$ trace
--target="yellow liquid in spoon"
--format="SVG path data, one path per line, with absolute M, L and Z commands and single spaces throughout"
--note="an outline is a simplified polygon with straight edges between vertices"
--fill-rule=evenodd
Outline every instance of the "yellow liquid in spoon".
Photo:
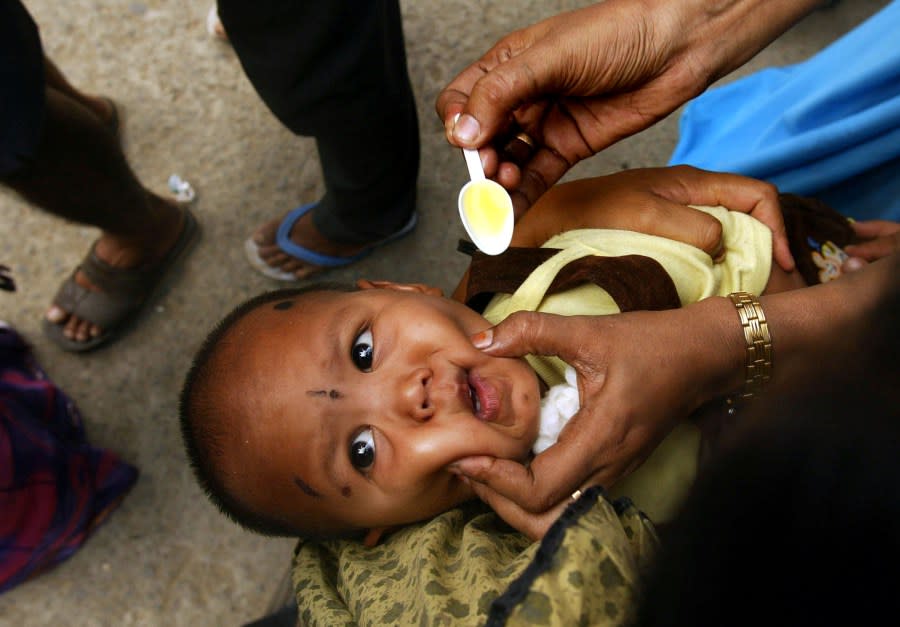
M 482 236 L 491 236 L 500 234 L 503 229 L 509 207 L 509 198 L 505 190 L 497 185 L 493 185 L 486 181 L 479 181 L 468 186 L 463 195 L 463 210 L 470 229 Z

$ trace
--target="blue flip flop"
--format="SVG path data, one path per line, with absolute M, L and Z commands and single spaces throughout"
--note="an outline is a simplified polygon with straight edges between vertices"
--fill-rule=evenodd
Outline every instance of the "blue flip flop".
M 336 268 L 346 266 L 361 260 L 367 256 L 376 248 L 401 238 L 410 233 L 417 225 L 418 215 L 414 212 L 403 227 L 389 236 L 370 245 L 355 255 L 347 257 L 324 255 L 298 245 L 290 239 L 290 233 L 295 223 L 304 215 L 315 207 L 318 203 L 311 203 L 300 206 L 288 213 L 279 225 L 276 235 L 276 243 L 282 251 L 291 256 L 312 265 L 323 268 Z M 245 242 L 245 254 L 250 264 L 265 276 L 279 281 L 294 282 L 299 280 L 294 274 L 269 265 L 259 256 L 259 246 L 249 237 Z

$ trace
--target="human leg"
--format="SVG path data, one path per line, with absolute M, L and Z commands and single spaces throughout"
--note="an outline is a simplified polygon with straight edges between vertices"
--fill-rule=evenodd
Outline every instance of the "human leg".
M 98 227 L 103 231 L 93 248 L 97 258 L 116 269 L 151 268 L 160 263 L 179 238 L 185 225 L 185 213 L 178 207 L 143 188 L 129 167 L 116 138 L 105 121 L 76 99 L 48 84 L 45 93 L 45 113 L 37 148 L 25 167 L 3 179 L 6 184 L 36 206 L 66 219 Z M 84 343 L 104 335 L 105 329 L 92 321 L 57 305 L 52 305 L 47 313 L 47 319 L 62 328 L 65 338 Z M 78 270 L 73 280 L 88 291 L 102 291 Z
M 287 3 L 271 0 L 248 7 L 237 0 L 218 0 L 220 16 L 249 79 L 274 114 L 294 133 L 316 137 L 327 192 L 316 207 L 296 222 L 290 233 L 291 241 L 313 252 L 347 258 L 404 228 L 414 212 L 419 156 L 419 139 L 415 103 L 407 72 L 400 11 L 396 0 L 372 2 Z M 252 237 L 264 262 L 302 277 L 317 268 L 283 253 L 274 238 L 282 217 L 263 224 Z
M 117 108 L 111 99 L 106 97 L 84 93 L 75 88 L 51 59 L 45 56 L 43 60 L 44 68 L 44 78 L 47 86 L 52 88 L 77 102 L 91 111 L 111 130 L 116 134 L 119 130 L 119 122 Z

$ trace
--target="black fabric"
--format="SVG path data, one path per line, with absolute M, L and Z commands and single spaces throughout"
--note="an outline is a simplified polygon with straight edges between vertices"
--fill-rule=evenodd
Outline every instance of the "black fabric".
M 260 618 L 244 625 L 243 627 L 296 627 L 298 624 L 299 614 L 296 602 L 290 602 L 278 611 Z
M 581 516 L 590 510 L 599 498 L 606 498 L 604 489 L 600 486 L 593 486 L 584 491 L 580 498 L 567 507 L 546 533 L 533 560 L 519 577 L 507 589 L 504 593 L 492 602 L 489 615 L 485 625 L 489 627 L 500 627 L 506 624 L 511 612 L 523 601 L 529 592 L 536 578 L 547 571 L 552 567 L 554 558 L 565 537 L 566 531 L 569 527 L 577 523 Z
M 40 138 L 45 106 L 45 86 L 42 48 L 37 27 L 20 0 L 0 0 L 0 178 L 6 178 L 16 174 L 26 167 L 36 151 Z
M 282 123 L 296 134 L 315 137 L 327 192 L 313 215 L 317 227 L 328 238 L 338 242 L 367 243 L 390 235 L 407 222 L 415 205 L 415 187 L 419 162 L 419 135 L 415 102 L 408 76 L 400 10 L 398 0 L 331 0 L 327 2 L 290 0 L 218 0 L 219 17 L 248 77 L 265 103 Z

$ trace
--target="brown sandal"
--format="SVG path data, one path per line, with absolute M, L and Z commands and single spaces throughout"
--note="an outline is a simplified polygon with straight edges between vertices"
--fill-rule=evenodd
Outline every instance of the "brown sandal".
M 164 258 L 159 263 L 149 267 L 126 269 L 113 267 L 97 257 L 93 246 L 80 265 L 61 286 L 53 301 L 57 306 L 66 311 L 101 327 L 101 334 L 83 342 L 65 337 L 62 325 L 43 319 L 43 329 L 46 336 L 64 350 L 72 352 L 88 352 L 117 337 L 145 306 L 171 269 L 193 243 L 199 231 L 198 223 L 189 209 L 184 207 L 185 222 L 179 238 Z M 75 280 L 75 275 L 79 268 L 99 291 L 89 290 L 79 285 Z

